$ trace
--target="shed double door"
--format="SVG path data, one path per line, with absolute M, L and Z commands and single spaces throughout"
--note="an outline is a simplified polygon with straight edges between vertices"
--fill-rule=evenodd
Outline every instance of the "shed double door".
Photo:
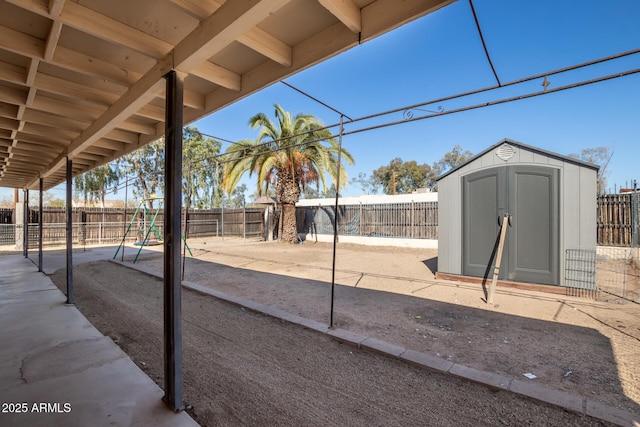
M 518 165 L 491 168 L 482 170 L 463 177 L 462 181 L 463 213 L 463 245 L 462 270 L 464 275 L 478 277 L 490 277 L 493 273 L 492 267 L 497 250 L 501 224 L 505 214 L 510 218 L 504 248 L 499 278 L 505 280 L 530 283 L 559 285 L 559 171 L 553 167 Z

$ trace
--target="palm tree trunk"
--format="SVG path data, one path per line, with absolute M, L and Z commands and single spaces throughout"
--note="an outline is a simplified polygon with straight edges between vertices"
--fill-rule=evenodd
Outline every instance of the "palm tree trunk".
M 278 182 L 276 188 L 276 193 L 278 200 L 282 206 L 282 233 L 280 239 L 281 241 L 294 244 L 298 242 L 297 227 L 295 207 L 295 203 L 299 200 L 300 194 L 300 188 L 293 175 L 286 167 L 278 171 Z
M 298 242 L 297 226 L 296 217 L 296 211 L 295 204 L 287 203 L 282 204 L 283 217 L 282 234 L 281 241 L 288 243 L 294 243 L 294 244 Z

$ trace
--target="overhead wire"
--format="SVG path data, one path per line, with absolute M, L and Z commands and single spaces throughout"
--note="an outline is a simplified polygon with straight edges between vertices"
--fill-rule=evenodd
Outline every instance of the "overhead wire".
M 640 53 L 640 48 L 635 49 L 609 56 L 554 70 L 541 73 L 504 83 L 499 86 L 494 85 L 453 95 L 430 100 L 415 104 L 385 111 L 369 115 L 354 119 L 352 123 L 371 119 L 403 111 L 414 109 L 425 106 L 442 102 L 466 97 L 472 95 L 478 94 L 508 87 L 542 78 L 551 76 L 591 66 Z M 334 124 L 332 127 L 338 126 Z
M 612 74 L 578 82 L 551 89 L 545 89 L 541 91 L 495 100 L 449 110 L 442 110 L 435 113 L 386 122 L 381 124 L 345 131 L 342 136 L 355 134 L 363 132 L 427 119 L 439 116 L 462 112 L 540 96 L 623 77 L 638 73 L 640 69 L 636 68 L 622 72 Z M 496 85 L 445 97 L 435 99 L 427 101 L 356 118 L 349 122 L 349 126 L 360 122 L 390 115 L 398 112 L 410 110 L 425 106 L 466 97 L 524 83 L 545 77 L 551 76 L 591 66 L 605 62 L 640 53 L 640 48 L 574 65 L 507 82 L 500 86 Z M 227 162 L 224 157 L 247 149 L 242 148 L 197 160 L 217 159 L 219 163 Z M 295 138 L 304 135 L 305 133 L 298 134 L 269 141 L 251 146 L 254 148 L 269 145 L 287 139 Z M 288 147 L 300 146 L 310 142 L 315 142 L 338 137 L 339 133 L 333 133 L 326 137 L 290 145 Z M 251 153 L 247 155 L 233 158 L 235 160 L 241 160 L 253 156 Z M 340 125 L 339 123 L 326 126 L 320 129 L 332 129 Z M 279 147 L 261 152 L 263 153 L 278 152 Z
M 628 71 L 605 76 L 555 88 L 502 99 L 449 110 L 445 110 L 432 114 L 409 118 L 398 121 L 383 123 L 385 124 L 371 126 L 344 133 L 344 136 L 382 128 L 422 120 L 439 116 L 462 112 L 501 104 L 535 97 L 554 93 L 562 91 L 605 81 L 635 74 L 640 72 L 640 68 L 636 68 Z
M 402 112 L 418 109 L 426 106 L 463 98 L 504 88 L 517 85 L 539 79 L 548 77 L 622 58 L 635 55 L 640 53 L 640 47 L 616 54 L 545 72 L 503 83 L 496 77 L 498 84 L 457 94 L 439 98 L 363 116 L 353 119 L 302 91 L 283 81 L 282 83 L 303 94 L 349 119 L 348 125 L 354 125 L 358 123 Z M 346 136 L 364 132 L 423 120 L 439 116 L 453 114 L 554 93 L 639 73 L 639 68 L 625 71 L 578 82 L 550 89 L 529 93 L 447 110 L 441 108 L 436 112 L 429 111 L 430 114 L 404 118 L 370 126 L 344 131 L 341 135 Z M 241 151 L 247 151 L 247 148 L 238 148 L 211 156 L 203 157 L 191 160 L 191 172 L 208 166 L 193 167 L 193 163 L 200 163 L 214 159 L 217 164 L 241 160 L 255 156 L 250 153 L 230 159 L 226 158 Z M 282 147 L 276 146 L 280 142 L 303 136 L 310 132 L 301 132 L 296 134 L 263 142 L 252 146 L 251 150 L 276 144 L 273 148 L 264 150 L 261 154 L 265 154 L 280 151 Z M 315 142 L 336 138 L 340 135 L 329 130 L 341 127 L 339 123 L 318 127 L 313 132 L 328 130 L 330 134 L 323 137 L 288 145 L 286 147 L 296 147 Z M 231 140 L 207 134 L 198 130 L 201 135 L 234 145 L 239 144 Z M 107 192 L 120 190 L 123 184 L 119 183 Z M 125 185 L 139 178 L 132 177 L 127 180 Z
M 311 99 L 317 103 L 320 104 L 336 113 L 340 116 L 346 117 L 350 121 L 354 120 L 347 115 L 322 101 L 321 101 L 308 93 L 282 80 L 281 83 L 307 97 Z
M 474 5 L 472 0 L 469 0 L 470 7 L 475 23 L 484 51 L 492 71 L 497 82 L 500 87 L 501 83 L 493 63 L 486 44 L 475 9 Z

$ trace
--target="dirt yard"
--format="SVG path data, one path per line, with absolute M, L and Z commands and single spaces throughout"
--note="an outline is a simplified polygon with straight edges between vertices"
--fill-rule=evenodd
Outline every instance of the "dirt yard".
M 484 292 L 476 285 L 434 280 L 437 251 L 340 245 L 337 251 L 334 326 L 451 360 L 457 363 L 522 379 L 524 373 L 533 373 L 540 384 L 581 395 L 640 414 L 638 382 L 640 338 L 639 305 L 605 302 L 499 288 L 492 308 L 483 302 Z M 185 290 L 183 304 L 185 336 L 185 395 L 202 425 L 268 424 L 273 425 L 384 425 L 414 424 L 428 425 L 592 425 L 594 421 L 500 392 L 494 392 L 333 342 L 322 335 L 243 310 Z M 190 242 L 196 257 L 187 259 L 184 279 L 323 322 L 329 322 L 332 253 L 330 244 L 281 245 L 276 243 Z M 151 277 L 108 263 L 83 264 L 74 271 L 77 307 L 104 333 L 113 337 L 159 384 L 162 373 L 161 336 L 161 283 Z M 161 271 L 161 254 L 144 255 L 137 264 Z M 64 283 L 63 271 L 52 277 L 58 283 Z

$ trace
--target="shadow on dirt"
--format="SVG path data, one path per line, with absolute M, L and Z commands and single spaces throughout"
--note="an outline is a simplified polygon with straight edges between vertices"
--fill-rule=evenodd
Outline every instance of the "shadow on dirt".
M 437 291 L 435 287 L 427 286 L 421 289 L 421 297 L 370 289 L 363 283 L 358 287 L 335 285 L 334 327 L 345 329 L 410 349 L 435 355 L 464 365 L 521 379 L 525 373 L 535 373 L 538 377 L 536 383 L 615 405 L 640 414 L 640 407 L 632 400 L 626 397 L 620 381 L 617 362 L 610 340 L 596 329 L 496 312 L 444 302 L 429 298 L 425 293 Z M 190 258 L 187 262 L 185 280 L 197 283 L 227 294 L 244 298 L 294 314 L 328 323 L 330 305 L 331 283 L 258 271 Z M 421 261 L 432 271 L 437 268 L 437 257 Z M 157 259 L 142 259 L 142 266 L 157 268 Z M 361 282 L 368 281 L 365 273 Z
M 403 425 L 409 423 L 420 425 L 450 425 L 462 426 L 493 425 L 609 425 L 508 393 L 500 392 L 427 370 L 333 341 L 328 336 L 230 304 L 204 294 L 184 289 L 182 298 L 184 383 L 184 396 L 190 407 L 189 412 L 201 425 Z M 76 305 L 98 329 L 116 341 L 149 376 L 159 384 L 163 384 L 162 280 L 107 262 L 93 262 L 78 267 L 76 273 Z M 288 289 L 289 294 L 317 294 L 326 300 L 327 283 L 229 267 L 210 262 L 189 263 L 193 271 L 202 268 L 209 278 L 232 288 L 234 278 L 239 290 L 247 283 L 252 283 L 255 299 L 263 298 L 274 292 L 272 283 Z M 347 299 L 351 295 L 366 294 L 368 300 L 383 292 L 368 291 L 352 293 L 353 289 L 338 285 L 339 313 L 356 312 L 344 304 L 358 302 Z M 444 309 L 444 316 L 454 321 L 462 320 L 466 314 L 450 313 L 451 305 L 441 303 L 431 307 L 431 314 Z M 65 279 L 64 269 L 50 277 L 63 291 Z M 401 312 L 400 316 L 421 327 L 421 320 Z M 386 313 L 372 313 L 383 319 Z
M 429 270 L 429 271 L 433 274 L 434 278 L 438 270 L 437 268 L 438 266 L 438 257 L 434 257 L 427 259 L 422 261 L 422 262 Z

